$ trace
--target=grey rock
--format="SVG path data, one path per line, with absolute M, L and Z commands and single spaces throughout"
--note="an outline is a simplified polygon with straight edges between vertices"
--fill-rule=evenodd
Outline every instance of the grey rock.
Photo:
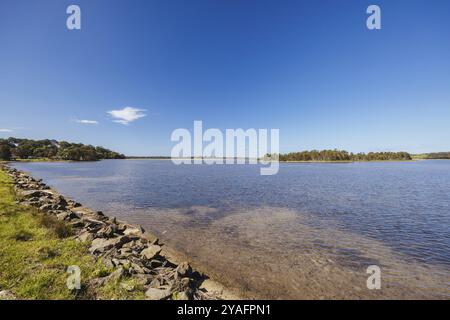
M 113 248 L 117 248 L 117 249 L 121 248 L 123 244 L 128 242 L 130 241 L 129 237 L 125 236 L 120 236 L 118 237 L 109 239 L 99 238 L 94 239 L 89 250 L 92 253 L 102 253 L 108 250 Z
M 147 248 L 141 251 L 141 256 L 149 260 L 151 260 L 160 254 L 160 253 L 162 249 L 159 245 L 149 245 Z
M 53 192 L 49 191 L 35 190 L 30 190 L 21 192 L 22 197 L 32 198 L 49 197 L 53 196 Z
M 69 225 L 69 226 L 73 228 L 78 229 L 83 228 L 85 226 L 83 222 L 81 221 L 74 221 L 67 224 Z
M 1 291 L 0 292 L 0 300 L 16 300 L 16 298 L 12 292 L 8 290 L 3 290 Z
M 70 211 L 68 215 L 68 218 L 71 220 L 76 219 L 80 219 L 82 218 L 82 214 L 78 212 L 76 212 Z
M 127 235 L 140 236 L 144 233 L 144 229 L 141 227 L 126 226 L 126 228 L 123 232 L 123 234 Z
M 188 262 L 184 262 L 179 265 L 178 266 L 176 269 L 177 278 L 179 278 L 190 277 L 192 273 L 192 269 Z
M 170 290 L 166 289 L 164 290 L 153 288 L 149 288 L 145 293 L 147 299 L 152 300 L 162 300 L 168 298 L 171 294 Z
M 86 231 L 82 233 L 78 236 L 79 241 L 84 242 L 82 243 L 86 242 L 89 242 L 94 240 L 94 237 L 92 233 Z
M 69 213 L 67 212 L 64 212 L 60 213 L 56 215 L 57 219 L 58 220 L 62 221 L 66 219 L 69 215 Z
M 97 235 L 99 236 L 97 237 L 111 238 L 113 237 L 117 229 L 118 228 L 114 225 L 109 225 L 99 230 Z
M 42 211 L 48 211 L 53 209 L 53 205 L 48 203 L 49 204 L 45 204 L 39 207 L 39 210 Z

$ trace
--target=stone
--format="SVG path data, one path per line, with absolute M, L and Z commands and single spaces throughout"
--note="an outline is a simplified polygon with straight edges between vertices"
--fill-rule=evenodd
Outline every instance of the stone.
M 109 282 L 110 281 L 116 281 L 120 279 L 124 274 L 125 273 L 123 268 L 121 267 L 119 267 L 109 275 L 107 277 Z
M 224 292 L 224 288 L 221 284 L 210 279 L 207 279 L 203 281 L 199 287 L 199 289 L 207 292 L 212 293 L 218 296 L 222 296 L 222 295 Z
M 101 238 L 97 238 L 93 240 L 90 248 L 89 249 L 90 252 L 93 253 L 101 253 L 106 251 L 114 247 L 115 242 L 114 240 L 116 239 L 111 239 L 109 240 Z
M 64 212 L 60 213 L 56 215 L 57 219 L 58 220 L 62 221 L 66 219 L 69 215 L 69 213 L 67 212 Z
M 70 220 L 77 219 L 81 219 L 82 216 L 83 215 L 77 212 L 70 211 L 68 215 L 68 217 Z
M 131 263 L 130 273 L 131 272 L 137 274 L 144 274 L 146 273 L 145 269 L 140 266 L 139 265 L 135 263 Z
M 142 234 L 142 241 L 146 241 L 146 243 L 149 243 L 157 245 L 159 243 L 159 239 L 152 234 L 146 231 Z
M 91 228 L 96 227 L 101 227 L 105 225 L 102 221 L 97 220 L 88 218 L 87 217 L 83 217 L 82 220 L 87 226 Z
M 45 204 L 39 207 L 39 210 L 42 211 L 48 211 L 52 209 L 53 209 L 53 205 L 48 203 L 49 204 Z
M 67 202 L 63 196 L 59 195 L 55 197 L 55 200 L 56 204 L 64 207 L 67 205 Z
M 120 283 L 120 287 L 124 289 L 129 292 L 131 292 L 135 290 L 135 286 L 128 283 L 122 282 Z
M 116 266 L 113 261 L 113 260 L 108 258 L 104 258 L 101 260 L 104 266 L 108 268 L 112 269 Z
M 0 291 L 0 300 L 14 300 L 16 299 L 12 292 L 8 290 L 2 290 L 4 291 Z
M 163 262 L 155 259 L 152 259 L 150 262 L 150 267 L 153 268 L 157 268 L 163 266 Z
M 162 300 L 168 298 L 171 294 L 170 290 L 166 289 L 164 290 L 153 288 L 149 288 L 145 293 L 146 298 L 149 300 Z
M 149 284 L 150 280 L 151 280 L 151 276 L 143 274 L 135 274 L 134 277 L 139 285 L 144 286 L 148 284 Z
M 94 235 L 91 233 L 86 231 L 82 233 L 78 236 L 79 241 L 84 242 L 82 243 L 86 242 L 90 242 L 94 240 Z
M 92 243 L 91 247 L 89 249 L 92 253 L 99 252 L 104 252 L 108 250 L 114 248 L 119 249 L 123 246 L 122 245 L 130 241 L 130 238 L 126 236 L 115 237 L 117 238 L 108 239 L 96 238 Z
M 151 260 L 160 254 L 160 253 L 162 249 L 159 245 L 149 245 L 147 248 L 141 251 L 141 256 L 149 260 Z
M 129 257 L 133 253 L 131 249 L 129 248 L 124 248 L 122 247 L 118 252 L 120 256 L 125 258 Z
M 102 253 L 113 248 L 115 248 L 119 249 L 125 243 L 129 241 L 129 238 L 126 236 L 122 236 L 114 238 L 111 239 L 97 238 L 93 240 L 91 246 L 88 250 L 92 253 Z
M 191 292 L 179 292 L 181 293 L 174 294 L 174 299 L 177 300 L 190 300 L 190 296 Z
M 139 227 L 127 226 L 125 230 L 124 229 L 123 234 L 127 235 L 140 236 L 144 233 L 144 229 L 141 227 Z
M 98 237 L 112 238 L 117 229 L 115 225 L 109 225 L 103 228 L 98 231 Z
M 122 248 L 130 248 L 130 249 L 134 247 L 136 245 L 136 241 L 131 241 L 127 243 L 122 246 Z
M 49 197 L 53 196 L 53 192 L 49 191 L 35 190 L 28 190 L 30 191 L 25 191 L 21 192 L 21 194 L 23 197 L 32 198 Z
M 176 269 L 177 278 L 179 278 L 190 277 L 192 273 L 192 269 L 188 262 L 184 262 L 180 264 L 179 264 L 177 268 Z
M 68 200 L 67 202 L 69 206 L 70 206 L 74 208 L 80 207 L 83 206 L 79 203 L 72 200 Z
M 74 221 L 67 224 L 73 228 L 77 229 L 82 228 L 85 226 L 83 222 L 81 221 Z

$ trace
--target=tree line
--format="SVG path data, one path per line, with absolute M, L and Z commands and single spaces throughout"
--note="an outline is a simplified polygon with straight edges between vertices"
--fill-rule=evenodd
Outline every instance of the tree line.
M 94 161 L 104 159 L 125 159 L 124 155 L 99 146 L 95 147 L 91 145 L 86 145 L 79 143 L 70 143 L 65 141 L 47 140 L 36 140 L 12 138 L 0 139 L 0 159 L 3 160 L 28 159 L 34 159 L 45 158 L 55 160 L 88 161 Z
M 425 154 L 423 155 L 423 159 L 450 159 L 450 152 L 437 152 L 435 153 L 431 153 Z
M 378 161 L 401 160 L 413 160 L 410 154 L 406 152 L 380 152 L 358 153 L 353 153 L 343 150 L 313 150 L 311 151 L 293 152 L 285 154 L 279 154 L 278 157 L 280 161 Z M 267 155 L 272 158 L 278 155 Z

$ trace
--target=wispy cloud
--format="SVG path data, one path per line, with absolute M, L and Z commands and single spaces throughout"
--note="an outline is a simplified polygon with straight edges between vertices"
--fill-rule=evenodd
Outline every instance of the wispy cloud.
M 144 109 L 140 109 L 132 107 L 125 107 L 125 108 L 118 110 L 114 110 L 108 111 L 108 115 L 109 113 L 114 119 L 113 121 L 120 124 L 127 125 L 132 122 L 141 118 L 145 117 L 147 115 L 143 112 L 147 111 Z
M 4 128 L 0 129 L 1 134 L 2 133 L 6 133 L 14 131 L 10 129 L 5 129 Z
M 100 122 L 93 120 L 76 120 L 77 123 L 84 124 L 92 125 L 96 125 Z

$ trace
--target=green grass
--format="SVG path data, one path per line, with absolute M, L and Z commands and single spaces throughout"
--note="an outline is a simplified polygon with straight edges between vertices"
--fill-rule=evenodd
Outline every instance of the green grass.
M 101 287 L 94 288 L 88 284 L 91 279 L 109 274 L 112 270 L 107 270 L 101 261 L 95 261 L 88 251 L 88 246 L 74 240 L 71 236 L 71 231 L 63 223 L 32 208 L 27 208 L 16 204 L 11 179 L 0 169 L 0 290 L 10 290 L 18 299 L 140 299 L 145 296 L 141 290 L 129 292 L 122 286 L 121 282 L 133 284 L 133 279 L 126 278 L 116 281 L 112 281 Z M 81 272 L 81 290 L 69 290 L 66 284 L 68 276 L 67 268 L 72 265 L 80 266 Z

